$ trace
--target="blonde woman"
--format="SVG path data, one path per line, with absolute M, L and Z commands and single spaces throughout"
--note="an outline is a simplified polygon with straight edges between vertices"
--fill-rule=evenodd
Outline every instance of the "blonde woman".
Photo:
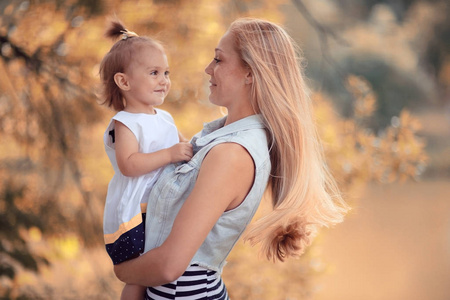
M 228 294 L 220 276 L 227 256 L 251 220 L 265 191 L 270 191 L 274 210 L 256 222 L 246 236 L 253 243 L 260 243 L 268 259 L 281 260 L 303 252 L 319 227 L 332 225 L 342 221 L 346 208 L 334 181 L 326 167 L 320 142 L 316 132 L 312 110 L 294 42 L 282 28 L 268 21 L 253 19 L 239 19 L 232 23 L 215 50 L 214 58 L 204 71 L 210 76 L 210 100 L 213 104 L 227 108 L 228 116 L 210 123 L 192 139 L 194 157 L 187 163 L 167 166 L 150 194 L 147 214 L 146 235 L 146 253 L 137 258 L 115 266 L 117 277 L 127 283 L 148 286 L 145 299 L 228 299 Z

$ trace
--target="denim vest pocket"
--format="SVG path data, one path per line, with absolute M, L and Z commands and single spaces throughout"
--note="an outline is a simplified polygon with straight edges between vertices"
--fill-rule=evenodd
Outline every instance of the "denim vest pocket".
M 176 167 L 174 171 L 176 175 L 177 174 L 184 174 L 190 172 L 194 167 L 189 164 L 190 163 L 185 163 Z
M 184 188 L 182 189 L 187 188 L 191 185 L 189 181 L 195 181 L 196 177 L 197 176 L 194 176 L 192 172 L 196 169 L 189 162 L 180 165 L 175 168 L 174 173 L 174 179 L 173 184 L 177 189 Z

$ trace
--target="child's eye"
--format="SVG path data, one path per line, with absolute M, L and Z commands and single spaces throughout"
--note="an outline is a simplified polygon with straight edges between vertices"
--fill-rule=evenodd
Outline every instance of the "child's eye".
M 158 71 L 155 70 L 155 71 L 150 72 L 150 75 L 158 75 Z
M 169 76 L 170 74 L 169 70 L 168 72 L 167 70 L 164 74 L 166 75 L 164 76 Z
M 214 61 L 217 63 L 221 62 L 221 60 L 217 58 L 214 58 Z

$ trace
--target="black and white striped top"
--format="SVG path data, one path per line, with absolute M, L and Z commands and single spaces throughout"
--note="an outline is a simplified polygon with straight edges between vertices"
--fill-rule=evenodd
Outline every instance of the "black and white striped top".
M 220 276 L 216 276 L 216 272 L 196 265 L 190 265 L 182 276 L 175 281 L 158 287 L 148 287 L 146 291 L 146 300 L 165 300 L 169 299 L 176 300 L 230 300 L 225 286 Z

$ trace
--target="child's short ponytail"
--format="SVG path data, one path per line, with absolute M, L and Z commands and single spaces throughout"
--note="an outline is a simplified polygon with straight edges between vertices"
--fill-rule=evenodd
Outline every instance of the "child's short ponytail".
M 122 36 L 122 40 L 126 40 L 129 38 L 134 37 L 138 37 L 138 35 L 134 32 L 127 30 L 121 21 L 117 20 L 111 21 L 110 25 L 107 29 L 105 33 L 105 36 L 112 39 L 112 40 L 116 40 L 119 36 Z
M 126 29 L 122 22 L 118 20 L 113 20 L 115 21 L 111 21 L 111 22 L 105 33 L 105 36 L 110 39 L 115 40 L 126 31 Z

